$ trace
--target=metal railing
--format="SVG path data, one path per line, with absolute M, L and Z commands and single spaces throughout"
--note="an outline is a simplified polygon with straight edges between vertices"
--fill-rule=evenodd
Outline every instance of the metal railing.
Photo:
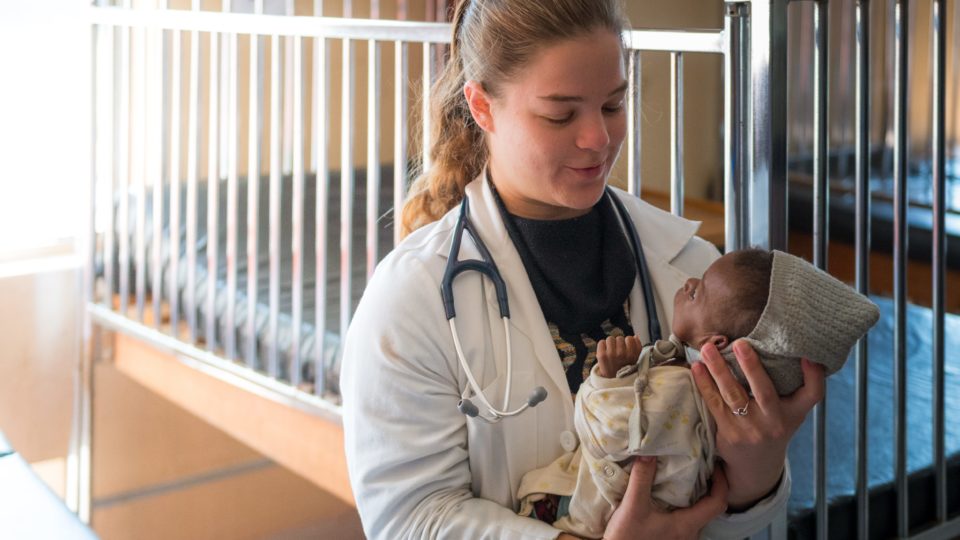
M 411 175 L 429 167 L 429 91 L 450 30 L 447 24 L 264 15 L 259 1 L 256 14 L 201 12 L 196 1 L 193 11 L 92 7 L 93 104 L 92 197 L 87 288 L 87 352 L 80 372 L 84 385 L 74 441 L 72 499 L 82 518 L 89 518 L 89 407 L 91 362 L 100 356 L 98 331 L 123 332 L 256 388 L 262 396 L 337 418 L 340 410 L 329 388 L 325 338 L 331 325 L 342 333 L 352 316 L 354 291 L 385 253 L 380 219 L 389 206 L 399 210 Z M 723 157 L 726 250 L 752 245 L 784 249 L 787 241 L 787 4 L 785 0 L 726 2 L 723 29 L 701 31 L 633 30 L 624 34 L 628 49 L 627 189 L 641 194 L 641 56 L 650 52 L 670 55 L 670 209 L 682 216 L 684 193 L 684 59 L 693 54 L 719 55 L 723 61 Z M 945 0 L 934 3 L 934 277 L 935 406 L 937 523 L 917 538 L 945 537 L 960 531 L 960 521 L 947 517 L 944 435 L 944 233 Z M 896 239 L 897 482 L 898 536 L 908 537 L 904 415 L 906 360 L 904 336 L 905 306 L 906 159 L 905 134 L 906 73 L 905 38 L 898 32 L 897 141 Z M 856 9 L 856 287 L 867 294 L 870 250 L 870 66 L 869 0 L 858 0 Z M 829 197 L 827 3 L 815 0 L 814 139 L 814 263 L 826 268 Z M 857 524 L 860 538 L 868 536 L 869 492 L 866 475 L 867 351 L 865 338 L 857 346 Z M 815 411 L 817 537 L 827 537 L 825 400 Z M 358 44 L 367 44 L 366 156 L 356 155 L 357 109 Z M 313 205 L 314 321 L 305 321 L 306 205 Z M 328 292 L 329 237 L 339 230 L 339 282 Z M 356 234 L 357 164 L 365 164 L 363 236 Z M 241 152 L 246 152 L 246 221 L 241 220 Z M 206 245 L 199 250 L 201 191 L 206 195 Z M 291 327 L 289 356 L 279 350 L 281 318 Z M 309 360 L 302 331 L 304 322 L 314 324 L 313 350 Z M 238 283 L 241 250 L 246 247 L 246 291 Z M 225 265 L 220 262 L 220 215 L 225 217 Z M 906 4 L 897 0 L 897 28 L 905 31 Z M 313 388 L 304 388 L 303 361 L 313 366 Z M 266 269 L 266 299 L 260 298 L 258 267 Z M 419 85 L 422 108 L 412 106 L 409 87 Z M 329 151 L 334 141 L 341 147 L 336 171 Z M 242 313 L 247 340 L 239 343 L 236 329 Z M 340 104 L 331 104 L 337 75 L 340 82 Z M 266 267 L 257 260 L 263 243 L 268 246 Z M 785 522 L 779 522 L 767 534 L 785 535 Z M 265 329 L 267 347 L 258 349 L 256 336 Z M 330 127 L 339 111 L 339 139 Z M 227 305 L 221 324 L 216 315 L 219 303 Z M 339 303 L 329 322 L 325 306 Z M 287 291 L 291 299 L 288 311 L 280 304 Z M 395 228 L 385 231 L 394 243 L 399 237 Z M 246 62 L 239 53 L 240 43 L 247 45 Z M 267 221 L 266 234 L 260 235 L 261 216 Z M 339 65 L 330 52 L 340 46 Z M 411 47 L 420 48 L 421 59 L 411 55 Z M 289 267 L 289 289 L 281 282 Z M 382 53 L 392 46 L 392 62 Z M 205 279 L 205 298 L 197 298 Z M 335 171 L 340 185 L 330 184 Z

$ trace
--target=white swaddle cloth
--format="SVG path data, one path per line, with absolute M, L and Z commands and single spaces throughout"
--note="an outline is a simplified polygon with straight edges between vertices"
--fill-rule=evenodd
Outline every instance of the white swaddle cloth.
M 655 503 L 665 509 L 689 506 L 707 493 L 713 470 L 715 428 L 713 420 L 695 387 L 691 370 L 686 366 L 654 365 L 685 356 L 682 344 L 672 336 L 644 348 L 637 363 L 621 370 L 614 379 L 599 377 L 596 366 L 578 392 L 575 410 L 575 424 L 581 444 L 576 452 L 566 454 L 545 468 L 534 470 L 523 477 L 518 495 L 521 499 L 521 514 L 530 515 L 534 502 L 549 494 L 570 495 L 569 514 L 555 521 L 554 526 L 584 538 L 601 538 L 606 524 L 625 493 L 629 476 L 629 465 L 633 456 L 656 456 L 658 461 L 652 496 Z

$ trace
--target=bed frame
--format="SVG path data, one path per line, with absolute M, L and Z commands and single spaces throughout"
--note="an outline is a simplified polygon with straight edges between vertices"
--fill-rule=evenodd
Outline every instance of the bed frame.
M 380 234 L 398 235 L 380 218 L 401 205 L 410 177 L 429 166 L 429 118 L 409 93 L 414 85 L 425 104 L 449 39 L 448 24 L 324 17 L 265 14 L 262 0 L 255 2 L 254 13 L 234 13 L 226 0 L 222 12 L 170 9 L 135 9 L 127 0 L 120 6 L 91 6 L 91 131 L 90 210 L 85 247 L 84 356 L 79 366 L 76 416 L 69 463 L 68 504 L 87 522 L 90 515 L 92 372 L 94 362 L 111 362 L 122 372 L 344 500 L 352 502 L 342 447 L 339 398 L 326 382 L 331 365 L 326 344 L 305 355 L 303 325 L 326 337 L 329 327 L 347 328 L 354 307 L 358 276 L 369 275 L 383 254 Z M 813 263 L 827 267 L 829 192 L 827 1 L 810 1 L 811 18 L 801 26 L 785 0 L 716 1 L 724 11 L 722 28 L 710 30 L 633 30 L 627 33 L 629 82 L 626 189 L 681 214 L 710 214 L 709 204 L 688 201 L 684 193 L 684 59 L 696 54 L 720 57 L 723 67 L 723 181 L 722 225 L 714 224 L 711 239 L 729 250 L 751 245 L 785 248 L 788 234 L 788 77 L 788 28 L 803 28 L 814 51 L 812 76 L 805 95 L 810 97 Z M 895 457 L 896 531 L 871 531 L 867 468 L 867 340 L 856 348 L 856 530 L 860 539 L 887 533 L 904 538 L 949 538 L 960 534 L 960 518 L 948 514 L 947 457 L 944 444 L 946 219 L 946 90 L 958 86 L 946 80 L 947 0 L 932 1 L 932 200 L 933 489 L 934 520 L 910 526 L 906 456 L 906 263 L 908 149 L 907 114 L 907 0 L 894 0 L 892 25 L 895 74 L 890 144 L 894 185 Z M 871 169 L 871 88 L 882 81 L 871 76 L 870 51 L 883 42 L 869 36 L 871 1 L 861 0 L 842 6 L 855 18 L 854 91 L 855 285 L 869 292 Z M 670 55 L 670 193 L 641 189 L 641 56 L 654 51 Z M 304 321 L 304 206 L 315 212 L 316 306 L 328 307 L 329 215 L 339 202 L 339 303 L 331 325 L 325 308 Z M 223 302 L 227 328 L 237 328 L 241 312 L 254 313 L 258 302 L 269 305 L 268 318 L 247 317 L 242 324 L 277 337 L 281 316 L 291 319 L 290 365 L 284 365 L 274 343 L 264 354 L 252 339 L 238 340 L 234 331 L 218 336 L 213 306 Z M 825 401 L 813 411 L 814 460 L 813 475 L 816 538 L 828 537 Z M 279 302 L 281 241 L 290 243 L 290 309 L 282 314 Z M 197 189 L 205 181 L 208 198 L 207 245 L 198 246 Z M 271 187 L 266 201 L 252 188 L 246 194 L 246 213 L 238 204 L 244 168 Z M 264 271 L 269 293 L 258 301 L 257 255 L 266 243 L 269 262 Z M 359 156 L 354 144 L 360 106 L 366 107 L 366 160 Z M 278 185 L 285 176 L 291 180 L 292 215 L 280 215 Z M 268 234 L 239 236 L 238 215 L 245 214 L 247 230 L 257 230 L 262 208 L 268 220 Z M 207 317 L 200 321 L 196 291 L 199 279 L 207 279 Z M 382 201 L 383 162 L 391 164 L 391 201 Z M 365 184 L 362 216 L 355 215 L 356 181 L 362 171 Z M 778 538 L 788 536 L 785 515 L 765 533 Z M 367 96 L 357 96 L 358 66 L 365 66 Z M 247 257 L 247 291 L 236 280 L 244 251 Z M 332 107 L 331 81 L 340 80 L 340 102 Z M 339 179 L 339 201 L 330 198 L 333 169 Z M 313 178 L 315 199 L 305 199 L 305 178 Z M 280 238 L 281 220 L 291 220 L 291 237 Z M 339 134 L 330 129 L 333 113 L 339 113 Z M 313 381 L 305 380 L 305 364 L 312 364 Z M 366 48 L 366 63 L 357 62 L 359 48 Z M 218 247 L 220 228 L 225 226 L 225 244 Z M 392 119 L 383 112 L 392 103 Z

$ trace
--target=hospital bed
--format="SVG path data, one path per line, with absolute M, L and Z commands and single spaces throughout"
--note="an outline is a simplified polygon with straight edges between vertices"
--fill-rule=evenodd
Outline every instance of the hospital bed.
M 91 201 L 86 317 L 87 354 L 78 369 L 83 383 L 77 418 L 74 508 L 89 517 L 89 418 L 92 362 L 111 361 L 123 372 L 343 498 L 351 499 L 343 464 L 338 387 L 340 336 L 375 264 L 396 242 L 395 214 L 411 177 L 430 162 L 423 149 L 428 126 L 410 88 L 427 98 L 450 31 L 444 24 L 260 15 L 176 10 L 147 11 L 125 7 L 93 7 L 94 94 Z M 901 287 L 876 300 L 884 315 L 867 339 L 867 356 L 853 359 L 829 384 L 826 405 L 813 413 L 790 447 L 794 486 L 788 514 L 768 532 L 775 537 L 882 536 L 896 529 L 903 536 L 938 538 L 958 534 L 960 435 L 956 415 L 960 385 L 960 316 L 944 313 L 942 291 L 929 308 L 905 304 Z M 849 197 L 824 198 L 829 148 L 821 137 L 808 160 L 791 157 L 791 182 L 787 183 L 786 114 L 776 104 L 786 102 L 786 58 L 775 51 L 785 46 L 786 2 L 726 2 L 722 30 L 646 30 L 630 32 L 626 189 L 687 216 L 704 211 L 683 195 L 683 60 L 695 54 L 720 57 L 723 67 L 724 200 L 706 227 L 716 244 L 784 246 L 788 230 L 808 227 L 815 237 L 813 262 L 823 265 L 827 251 L 826 208 L 849 213 L 848 231 L 874 221 L 861 209 L 854 176 Z M 670 193 L 659 196 L 641 182 L 642 54 L 666 54 L 670 60 Z M 936 216 L 957 217 L 931 200 L 929 234 L 953 245 L 957 238 L 936 225 Z M 259 412 L 249 418 L 271 417 L 280 430 L 224 413 L 225 403 Z M 357 152 L 358 104 L 366 108 L 367 160 Z M 357 93 L 359 49 L 367 48 L 366 95 Z M 184 378 L 194 378 L 208 393 L 186 393 L 177 387 Z M 892 237 L 895 264 L 907 264 L 904 244 Z M 902 207 L 890 203 L 891 227 L 900 227 Z M 854 234 L 858 260 L 865 260 L 864 243 Z M 792 224 L 782 217 L 788 214 L 815 216 Z M 944 321 L 939 338 L 930 333 L 931 321 Z M 899 183 L 891 186 L 891 199 L 898 199 Z M 339 118 L 339 132 L 331 128 L 331 118 Z M 258 171 L 252 184 L 245 172 Z M 814 116 L 815 130 L 826 127 Z

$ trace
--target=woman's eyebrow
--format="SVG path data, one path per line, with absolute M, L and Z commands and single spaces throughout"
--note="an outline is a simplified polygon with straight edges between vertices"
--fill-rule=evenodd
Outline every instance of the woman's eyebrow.
M 582 96 L 572 96 L 557 94 L 551 94 L 544 96 L 537 96 L 540 99 L 557 102 L 581 102 L 585 100 Z M 608 94 L 607 97 L 608 98 L 623 92 L 627 89 L 629 83 L 625 80 L 622 84 Z

